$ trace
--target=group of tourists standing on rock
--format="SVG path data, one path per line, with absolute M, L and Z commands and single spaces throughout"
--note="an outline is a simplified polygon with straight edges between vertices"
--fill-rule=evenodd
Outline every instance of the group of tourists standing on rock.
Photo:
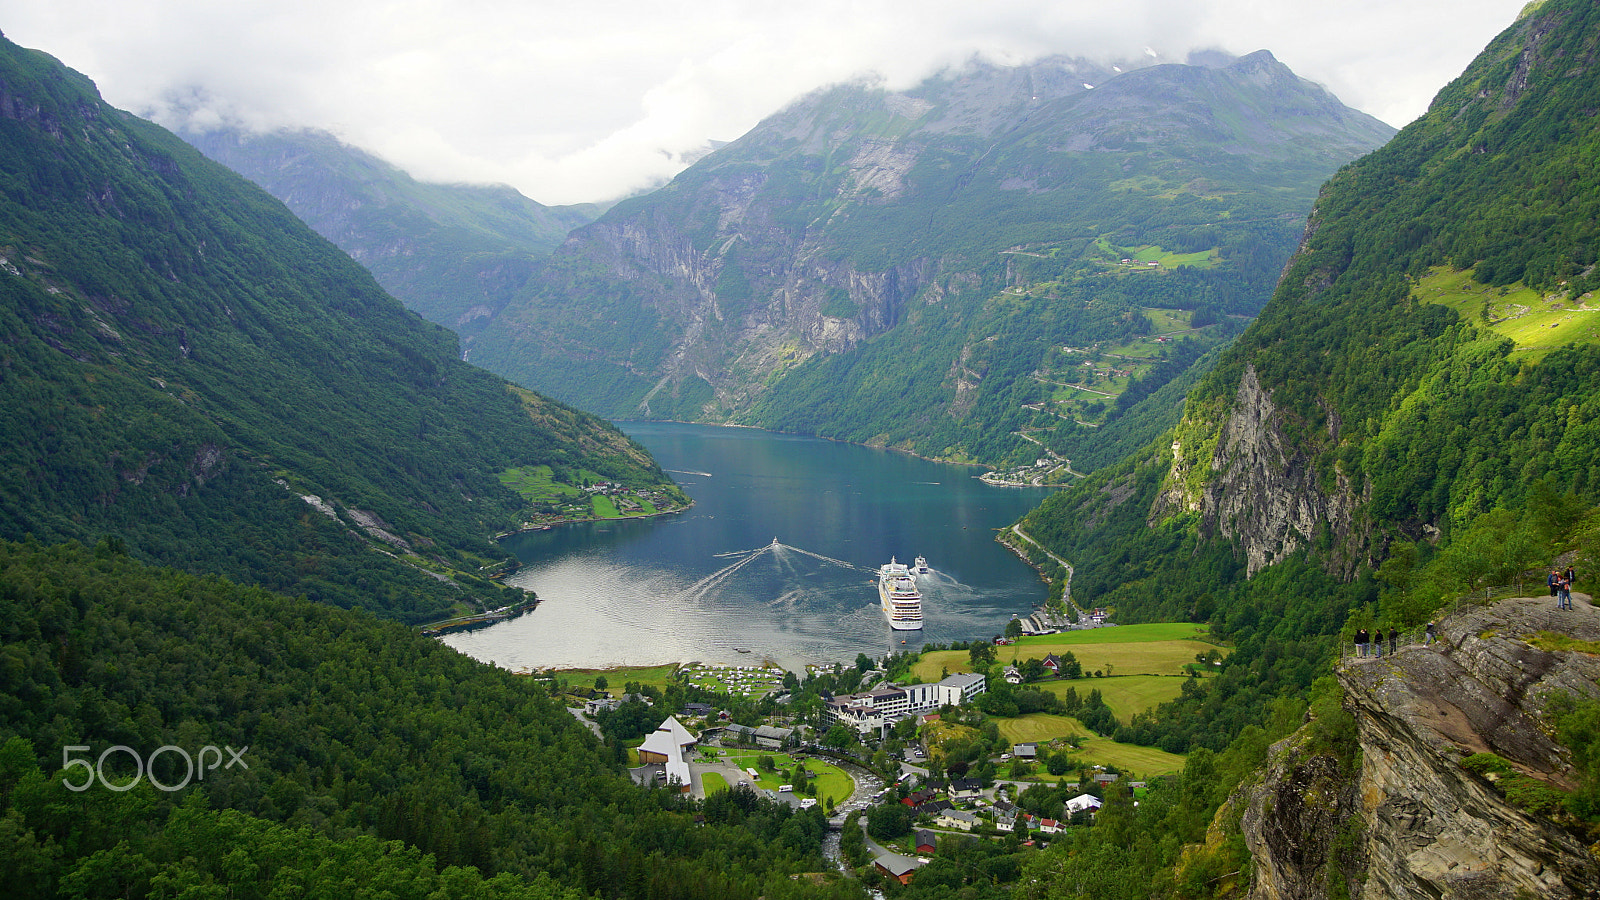
M 1385 634 L 1382 628 L 1377 629 L 1375 639 L 1366 628 L 1357 631 L 1355 641 L 1357 648 L 1358 656 L 1364 658 L 1371 656 L 1380 657 L 1384 655 Z M 1397 643 L 1400 632 L 1392 625 L 1387 633 L 1388 653 L 1393 656 L 1397 651 Z
M 1569 565 L 1564 571 L 1558 568 L 1552 568 L 1547 580 L 1550 591 L 1550 595 L 1558 600 L 1558 609 L 1572 610 L 1571 588 L 1575 577 L 1575 570 Z
M 1379 628 L 1373 633 L 1364 628 L 1357 631 L 1355 637 L 1356 650 L 1358 658 L 1381 657 L 1385 655 L 1385 641 L 1389 655 L 1395 655 L 1400 632 L 1392 625 L 1386 635 L 1384 629 Z M 1552 568 L 1547 579 L 1551 597 L 1558 599 L 1558 609 L 1573 610 L 1571 589 L 1575 579 L 1575 569 L 1570 565 L 1563 569 L 1558 566 Z M 1429 621 L 1426 628 L 1423 646 L 1429 646 L 1439 638 L 1436 622 Z

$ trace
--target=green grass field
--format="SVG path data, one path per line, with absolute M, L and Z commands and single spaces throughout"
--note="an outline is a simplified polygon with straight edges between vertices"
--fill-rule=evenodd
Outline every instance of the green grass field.
M 561 669 L 550 672 L 559 680 L 565 680 L 570 687 L 592 687 L 596 676 L 605 676 L 608 684 L 607 690 L 617 696 L 628 682 L 636 682 L 643 686 L 652 686 L 665 691 L 678 667 L 675 663 L 652 667 L 620 667 L 604 669 Z
M 1085 765 L 1112 765 L 1125 772 L 1147 776 L 1167 774 L 1181 770 L 1186 758 L 1154 748 L 1122 743 L 1096 736 L 1074 718 L 1048 714 L 1034 714 L 1010 719 L 994 719 L 1001 735 L 1012 743 L 1043 742 L 1064 737 L 1077 737 L 1081 742 L 1082 749 L 1073 754 L 1074 759 Z M 1037 778 L 1055 780 L 1041 773 Z
M 1176 331 L 1190 328 L 1193 312 L 1185 310 L 1150 308 L 1143 308 L 1142 312 L 1150 319 L 1157 333 Z
M 1205 626 L 1183 623 L 1155 623 L 1065 632 L 1061 634 L 1025 637 L 1010 645 L 996 647 L 997 660 L 1003 663 L 1072 652 L 1087 673 L 1111 667 L 1111 675 L 1185 675 L 1183 666 L 1217 646 L 1196 639 L 1205 634 Z M 912 671 L 924 681 L 936 681 L 946 667 L 951 673 L 971 671 L 967 650 L 925 652 Z
M 708 797 L 716 793 L 728 790 L 729 786 L 726 780 L 721 774 L 714 772 L 705 772 L 700 775 L 704 795 Z
M 1094 735 L 1073 717 L 1040 713 L 1014 718 L 994 718 L 1000 734 L 1013 744 L 1043 742 L 1062 737 L 1077 737 L 1086 739 Z
M 1451 307 L 1465 320 L 1512 340 L 1518 349 L 1536 359 L 1548 351 L 1569 343 L 1594 343 L 1600 340 L 1600 303 L 1592 299 L 1581 305 L 1568 300 L 1564 295 L 1545 295 L 1516 283 L 1505 287 L 1493 287 L 1474 282 L 1472 270 L 1436 268 L 1413 285 L 1412 295 L 1420 300 Z M 1482 316 L 1486 308 L 1490 321 L 1486 324 Z
M 1189 266 L 1197 268 L 1212 268 L 1220 263 L 1220 254 L 1213 248 L 1190 253 L 1175 253 L 1157 245 L 1123 246 L 1114 244 L 1107 237 L 1100 237 L 1094 244 L 1094 256 L 1111 263 L 1120 263 L 1120 259 L 1129 259 L 1135 264 L 1135 272 L 1145 264 L 1156 262 L 1163 270 L 1181 266 Z M 1131 184 L 1131 180 L 1122 183 Z
M 1099 689 L 1107 705 L 1121 722 L 1126 722 L 1135 714 L 1148 710 L 1157 705 L 1177 698 L 1181 693 L 1184 677 L 1169 676 L 1134 675 L 1095 679 L 1083 679 L 1038 683 L 1039 688 L 1062 697 L 1069 688 L 1075 688 L 1080 697 L 1095 689 Z
M 1083 696 L 1097 689 L 1120 722 L 1180 695 L 1185 673 L 1184 666 L 1194 662 L 1196 655 L 1220 648 L 1198 639 L 1206 634 L 1206 627 L 1187 623 L 1156 623 L 1077 631 L 1021 638 L 1014 644 L 997 647 L 997 660 L 1006 662 L 1072 652 L 1087 673 L 1110 668 L 1111 676 L 1040 682 L 1034 686 L 1062 697 L 1070 687 Z M 1064 736 L 1083 739 L 1082 759 L 1088 763 L 1115 765 L 1127 771 L 1153 775 L 1180 770 L 1185 758 L 1151 748 L 1122 744 L 1095 736 L 1073 717 L 1037 714 L 1017 718 L 994 720 L 1003 736 L 1012 743 L 1043 742 Z M 954 672 L 970 671 L 969 654 L 965 650 L 926 652 L 913 671 L 926 681 L 937 680 L 944 669 Z
M 1090 764 L 1112 765 L 1127 773 L 1146 776 L 1156 776 L 1181 771 L 1186 761 L 1185 757 L 1165 752 L 1157 748 L 1118 743 L 1106 738 L 1095 737 L 1084 741 L 1083 748 L 1077 755 Z
M 552 478 L 552 469 L 548 466 L 529 466 L 509 469 L 498 474 L 498 479 L 529 502 L 572 500 L 582 496 L 583 492 L 578 488 L 555 482 Z
M 753 786 L 776 791 L 781 784 L 788 783 L 788 775 L 783 773 L 794 770 L 795 759 L 787 754 L 767 751 L 723 750 L 718 753 L 727 761 L 743 769 L 755 768 L 760 776 Z M 816 775 L 817 792 L 815 796 L 819 803 L 825 806 L 830 799 L 836 804 L 848 799 L 855 787 L 853 779 L 841 769 L 821 759 L 809 757 L 804 760 L 806 769 Z M 771 757 L 781 772 L 770 772 L 760 769 L 756 761 L 762 756 Z

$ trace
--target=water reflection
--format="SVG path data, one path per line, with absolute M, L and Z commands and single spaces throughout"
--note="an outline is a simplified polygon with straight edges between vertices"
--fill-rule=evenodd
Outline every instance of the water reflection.
M 792 670 L 810 662 L 832 662 L 940 641 L 992 635 L 1011 617 L 1042 601 L 1046 591 L 1034 572 L 993 541 L 993 533 L 1038 503 L 1044 493 L 993 488 L 974 479 L 972 470 L 861 447 L 742 429 L 644 423 L 625 426 L 678 480 L 697 505 L 686 513 L 661 519 L 582 524 L 516 536 L 505 543 L 525 564 L 511 581 L 535 590 L 543 601 L 532 614 L 481 631 L 451 635 L 445 642 L 475 657 L 512 668 L 646 665 L 694 660 L 751 664 L 769 660 Z M 926 555 L 935 571 L 920 578 L 926 623 L 923 632 L 890 632 L 876 602 L 875 571 L 893 555 L 908 563 L 914 555 Z

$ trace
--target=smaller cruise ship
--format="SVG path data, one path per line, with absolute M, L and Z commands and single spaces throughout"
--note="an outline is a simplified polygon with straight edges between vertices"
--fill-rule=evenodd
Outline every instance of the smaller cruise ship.
M 878 588 L 882 608 L 892 630 L 919 630 L 923 627 L 922 600 L 915 578 L 908 566 L 899 563 L 891 556 L 891 562 L 880 567 Z

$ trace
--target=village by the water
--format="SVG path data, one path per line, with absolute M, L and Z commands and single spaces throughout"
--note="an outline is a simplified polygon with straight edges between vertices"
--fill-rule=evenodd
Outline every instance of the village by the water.
M 1079 609 L 1069 595 L 1051 605 L 1011 616 L 990 636 L 846 661 L 812 663 L 795 672 L 748 648 L 734 647 L 747 661 L 581 670 L 523 670 L 523 674 L 543 682 L 597 736 L 626 746 L 631 776 L 640 784 L 706 799 L 728 791 L 747 791 L 799 808 L 821 807 L 831 826 L 829 854 L 840 867 L 872 865 L 885 876 L 905 882 L 930 859 L 943 835 L 1043 846 L 1072 826 L 1088 824 L 1104 803 L 1135 802 L 1146 779 L 1179 770 L 1183 757 L 1126 740 L 1118 732 L 1138 714 L 1183 694 L 1185 682 L 1209 676 L 1226 651 L 1208 639 L 1204 625 L 1178 624 L 1116 626 L 1105 609 Z M 931 571 L 926 559 L 885 563 L 877 572 L 886 631 L 895 636 L 922 628 L 918 578 Z

